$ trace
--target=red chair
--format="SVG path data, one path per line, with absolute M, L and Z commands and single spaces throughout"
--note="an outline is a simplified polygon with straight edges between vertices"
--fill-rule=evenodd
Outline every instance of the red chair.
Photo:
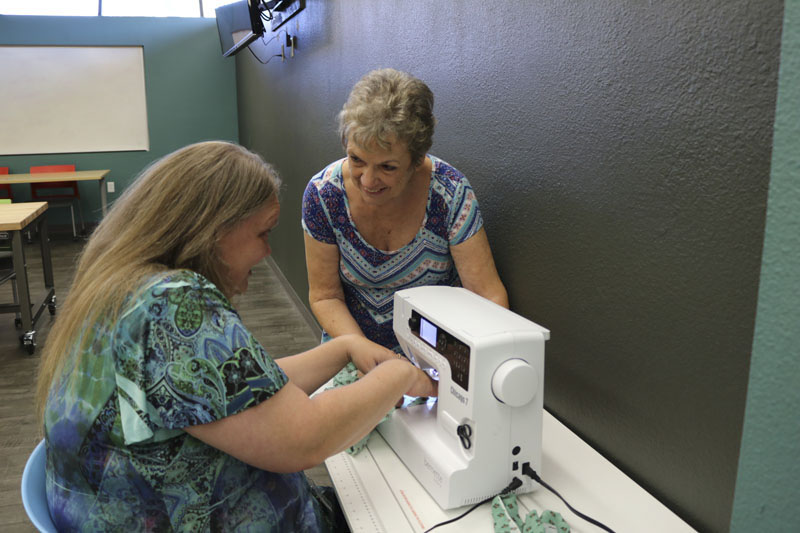
M 4 184 L 0 184 L 0 195 L 5 195 L 0 197 L 9 199 L 13 201 L 13 195 L 11 185 L 6 183 L 2 183 Z M 0 167 L 0 175 L 5 175 L 9 174 L 9 167 Z
M 82 233 L 85 233 L 85 229 L 80 200 L 80 196 L 77 181 L 63 181 L 59 182 L 37 183 L 31 183 L 31 196 L 34 201 L 48 201 L 51 207 L 69 207 L 72 221 L 73 238 L 77 240 L 78 236 L 76 231 L 74 211 L 74 204 L 77 203 L 81 224 Z M 75 165 L 48 165 L 46 166 L 34 166 L 30 167 L 30 173 L 75 172 Z M 54 192 L 47 193 L 48 190 L 54 190 Z

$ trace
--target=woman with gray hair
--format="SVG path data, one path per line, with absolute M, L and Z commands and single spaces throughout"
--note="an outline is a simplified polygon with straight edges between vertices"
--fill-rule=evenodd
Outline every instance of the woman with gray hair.
M 49 510 L 59 531 L 336 531 L 345 526 L 333 491 L 311 486 L 302 472 L 363 438 L 405 393 L 435 394 L 435 387 L 424 373 L 385 348 L 353 334 L 296 355 L 273 360 L 243 324 L 231 301 L 247 289 L 251 269 L 270 253 L 269 232 L 279 222 L 278 176 L 257 154 L 227 142 L 205 142 L 185 147 L 153 163 L 123 194 L 93 234 L 81 256 L 71 290 L 45 343 L 38 382 L 37 400 L 43 420 L 47 454 L 46 487 Z M 366 376 L 353 385 L 309 396 L 343 367 L 353 362 Z
M 475 195 L 466 177 L 451 165 L 429 153 L 434 131 L 433 94 L 425 83 L 409 74 L 392 69 L 371 71 L 355 84 L 339 115 L 339 130 L 346 157 L 327 166 L 311 179 L 304 193 L 302 212 L 311 309 L 324 329 L 324 339 L 350 334 L 362 335 L 394 351 L 400 350 L 392 328 L 393 295 L 396 290 L 423 285 L 460 285 L 507 308 L 508 296 L 496 269 Z

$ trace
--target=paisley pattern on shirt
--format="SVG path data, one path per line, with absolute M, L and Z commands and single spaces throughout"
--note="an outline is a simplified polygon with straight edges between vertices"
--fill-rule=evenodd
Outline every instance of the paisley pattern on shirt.
M 309 484 L 303 473 L 279 474 L 254 468 L 188 435 L 180 428 L 214 421 L 269 400 L 287 381 L 286 376 L 247 329 L 226 298 L 205 278 L 188 270 L 155 276 L 135 297 L 128 300 L 116 324 L 103 319 L 86 327 L 83 336 L 88 342 L 80 358 L 76 345 L 51 390 L 44 417 L 47 446 L 46 486 L 51 514 L 58 529 L 89 531 L 332 531 L 336 503 Z
M 339 273 L 347 306 L 366 337 L 396 351 L 400 349 L 392 328 L 393 295 L 396 290 L 425 285 L 460 285 L 460 281 L 450 253 L 450 246 L 464 242 L 480 230 L 483 224 L 476 196 L 466 177 L 451 165 L 433 156 L 427 155 L 433 164 L 425 218 L 418 232 L 410 243 L 394 251 L 382 251 L 370 245 L 357 230 L 351 216 L 342 171 L 343 159 L 332 163 L 312 178 L 305 189 L 302 210 L 302 225 L 305 232 L 318 241 L 339 246 Z

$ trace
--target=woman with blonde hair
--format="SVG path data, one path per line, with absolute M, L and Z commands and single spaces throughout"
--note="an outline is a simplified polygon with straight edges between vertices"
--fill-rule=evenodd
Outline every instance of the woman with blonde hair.
M 476 196 L 466 177 L 450 164 L 428 153 L 434 139 L 433 93 L 425 83 L 412 75 L 389 68 L 368 72 L 354 86 L 339 115 L 339 130 L 346 157 L 328 165 L 311 179 L 304 193 L 302 213 L 311 309 L 324 329 L 324 339 L 347 334 L 362 335 L 394 351 L 401 350 L 393 331 L 393 295 L 396 290 L 423 285 L 460 285 L 507 308 L 508 296 L 495 267 Z
M 301 471 L 350 446 L 369 432 L 403 394 L 435 394 L 435 387 L 425 374 L 386 349 L 355 335 L 299 354 L 274 361 L 242 323 L 230 300 L 247 289 L 251 268 L 270 254 L 268 235 L 279 219 L 278 176 L 258 155 L 228 142 L 203 142 L 175 151 L 149 166 L 123 194 L 89 240 L 78 264 L 75 280 L 44 347 L 37 397 L 47 442 L 47 497 L 54 524 L 64 530 L 193 531 L 252 529 L 262 531 L 335 531 L 344 524 L 333 494 L 309 484 Z M 350 361 L 367 375 L 357 384 L 309 396 Z

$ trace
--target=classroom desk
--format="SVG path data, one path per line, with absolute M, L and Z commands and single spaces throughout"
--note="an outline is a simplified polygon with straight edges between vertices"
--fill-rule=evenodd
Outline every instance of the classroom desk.
M 577 510 L 603 523 L 617 533 L 675 533 L 696 531 L 603 457 L 545 410 L 543 425 L 542 479 L 557 491 Z M 327 459 L 326 465 L 353 533 L 365 532 L 408 533 L 423 532 L 439 523 L 459 515 L 470 507 L 443 511 L 433 500 L 377 432 L 373 432 L 366 448 L 354 457 L 344 452 Z M 554 495 L 542 487 L 531 493 L 517 496 L 522 518 L 531 511 L 553 510 L 560 513 L 568 523 L 573 533 L 602 532 L 599 528 L 576 516 Z M 486 503 L 459 521 L 436 528 L 435 532 L 472 532 L 489 533 L 494 532 L 490 504 Z
M 64 181 L 97 181 L 99 185 L 102 213 L 104 217 L 107 213 L 107 194 L 105 184 L 105 177 L 111 171 L 106 169 L 104 170 L 87 170 L 71 172 L 62 172 L 26 174 L 16 174 L 0 175 L 0 183 L 13 184 L 38 183 L 42 183 Z
M 53 273 L 45 213 L 48 207 L 48 202 L 25 202 L 25 203 L 0 204 L 0 231 L 10 232 L 12 247 L 13 272 L 16 277 L 18 303 L 0 304 L 0 313 L 19 313 L 23 332 L 19 339 L 31 355 L 35 349 L 35 324 L 45 307 L 49 307 L 50 315 L 55 313 L 55 297 Z M 23 230 L 32 223 L 37 223 L 43 268 L 45 289 L 41 297 L 32 302 L 30 294 L 22 236 Z M 5 280 L 10 278 L 6 275 Z

